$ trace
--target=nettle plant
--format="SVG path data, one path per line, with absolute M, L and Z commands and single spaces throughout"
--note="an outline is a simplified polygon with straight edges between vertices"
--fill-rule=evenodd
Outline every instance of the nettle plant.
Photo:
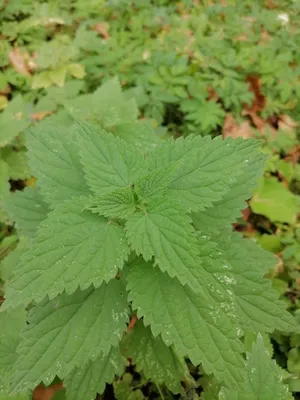
M 129 361 L 148 379 L 177 393 L 194 384 L 186 363 L 187 358 L 196 366 L 200 364 L 208 375 L 213 374 L 221 390 L 213 398 L 226 399 L 290 399 L 288 389 L 281 382 L 281 371 L 269 357 L 262 338 L 272 330 L 292 331 L 296 329 L 295 322 L 264 275 L 274 264 L 273 256 L 232 230 L 231 225 L 240 214 L 264 167 L 265 157 L 258 149 L 259 143 L 253 140 L 192 137 L 157 141 L 142 151 L 140 146 L 128 142 L 100 127 L 84 122 L 76 122 L 72 127 L 48 126 L 46 131 L 38 126 L 26 132 L 29 164 L 38 186 L 10 196 L 8 204 L 20 229 L 28 237 L 5 259 L 5 270 L 8 276 L 1 313 L 0 353 L 1 385 L 3 393 L 27 393 L 43 381 L 47 386 L 58 376 L 65 383 L 67 400 L 93 400 L 116 375 L 120 377 Z M 254 337 L 253 346 L 245 359 L 243 337 L 250 334 Z M 108 111 L 116 121 L 119 109 L 112 107 Z

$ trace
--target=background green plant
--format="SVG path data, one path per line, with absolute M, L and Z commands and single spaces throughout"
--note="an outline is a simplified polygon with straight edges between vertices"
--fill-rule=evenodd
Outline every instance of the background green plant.
M 271 157 L 262 180 L 249 204 L 250 207 L 235 227 L 247 236 L 256 238 L 264 248 L 279 256 L 278 266 L 268 274 L 292 313 L 299 319 L 299 270 L 300 253 L 299 236 L 299 132 L 300 112 L 299 50 L 300 30 L 299 19 L 300 7 L 298 1 L 229 1 L 224 2 L 202 1 L 149 1 L 95 0 L 87 2 L 82 0 L 35 2 L 29 1 L 1 0 L 0 5 L 1 34 L 0 53 L 0 148 L 0 188 L 3 202 L 9 191 L 15 191 L 34 184 L 27 162 L 26 149 L 24 145 L 24 129 L 42 123 L 45 128 L 54 123 L 69 126 L 75 117 L 99 124 L 109 131 L 118 131 L 117 123 L 110 127 L 105 120 L 107 99 L 102 97 L 100 85 L 118 75 L 127 99 L 134 98 L 138 104 L 139 132 L 130 128 L 130 115 L 127 124 L 125 139 L 139 142 L 141 147 L 149 146 L 149 132 L 154 129 L 158 138 L 194 134 L 203 136 L 224 134 L 228 113 L 235 120 L 235 134 L 241 134 L 240 128 L 246 122 L 255 136 L 262 137 L 262 147 Z M 272 334 L 271 339 L 274 358 L 286 372 L 286 379 L 296 396 L 300 389 L 300 372 L 299 335 Z M 18 226 L 0 203 L 0 254 L 2 258 L 21 241 Z M 148 386 L 145 377 L 129 374 L 120 382 L 114 384 L 121 393 L 130 390 L 130 397 L 143 398 L 141 387 Z M 259 94 L 265 100 L 259 106 L 257 95 L 249 83 L 248 76 L 259 78 Z M 115 104 L 124 110 L 124 116 L 128 119 L 127 104 L 118 93 L 112 93 Z M 4 262 L 0 273 L 4 282 L 10 276 Z M 199 370 L 193 372 L 199 381 L 199 387 L 206 385 Z M 150 395 L 157 396 L 157 388 L 151 386 Z M 289 123 L 283 116 L 291 117 Z

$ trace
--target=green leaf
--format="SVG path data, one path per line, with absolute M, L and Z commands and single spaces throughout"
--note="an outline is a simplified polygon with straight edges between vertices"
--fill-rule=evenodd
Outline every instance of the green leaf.
M 15 151 L 11 148 L 8 147 L 6 152 L 2 153 L 2 157 L 3 159 L 7 164 L 9 168 L 9 175 L 10 179 L 15 180 L 24 180 L 30 177 L 31 173 L 28 165 L 27 154 L 23 151 Z
M 32 82 L 32 89 L 34 89 L 49 88 L 51 85 L 52 87 L 52 80 L 49 72 L 48 71 L 44 71 L 40 73 L 34 75 Z
M 29 164 L 32 170 L 38 179 L 38 185 L 47 202 L 53 207 L 57 204 L 76 196 L 85 195 L 89 193 L 88 188 L 85 182 L 84 175 L 78 156 L 78 133 L 76 129 L 68 128 L 63 127 L 59 128 L 55 125 L 51 126 L 47 125 L 40 128 L 39 125 L 34 129 L 27 131 L 27 137 Z
M 64 380 L 64 385 L 66 388 L 66 400 L 94 400 L 97 393 L 102 394 L 105 389 L 106 383 L 112 383 L 116 375 L 121 376 L 127 363 L 125 359 L 121 355 L 119 349 L 112 347 L 109 353 L 104 357 L 100 355 L 96 360 L 88 362 L 87 366 L 75 368 Z
M 181 105 L 183 111 L 186 113 L 185 118 L 188 121 L 192 121 L 196 125 L 195 130 L 196 132 L 200 131 L 200 133 L 205 134 L 209 133 L 223 123 L 225 115 L 225 111 L 223 109 L 219 104 L 214 101 L 201 101 L 193 99 L 189 99 L 183 101 Z
M 68 67 L 66 66 L 62 66 L 58 67 L 49 71 L 48 74 L 49 78 L 53 84 L 57 85 L 59 87 L 63 87 L 65 83 L 66 76 L 68 69 Z
M 6 96 L 0 95 L 0 110 L 2 110 L 6 108 L 8 104 L 8 101 Z
M 286 310 L 285 303 L 278 300 L 279 294 L 271 286 L 271 280 L 264 278 L 265 273 L 276 264 L 276 260 L 272 254 L 263 250 L 251 240 L 242 238 L 238 233 L 225 231 L 217 235 L 212 235 L 212 239 L 218 243 L 220 249 L 223 253 L 230 267 L 230 271 L 234 276 L 236 283 L 232 288 L 236 299 L 237 311 L 239 316 L 241 327 L 247 329 L 254 333 L 265 332 L 270 332 L 276 330 L 289 331 L 294 330 L 296 326 L 293 317 Z
M 73 63 L 68 65 L 68 72 L 73 76 L 76 78 L 81 79 L 86 75 L 85 70 L 83 65 L 77 63 Z
M 245 330 L 243 336 L 243 340 L 246 353 L 247 352 L 251 352 L 251 350 L 253 346 L 257 340 L 257 334 L 249 332 L 250 331 Z M 270 357 L 273 357 L 274 353 L 274 349 L 272 344 L 270 335 L 267 333 L 260 333 L 259 335 L 262 337 L 265 349 L 269 352 Z
M 76 98 L 65 102 L 65 106 L 70 114 L 76 119 L 92 123 L 99 123 L 102 128 L 108 129 L 120 125 L 120 124 L 133 123 L 137 120 L 138 110 L 135 102 L 133 99 L 129 100 L 124 96 L 118 79 L 114 78 L 106 82 L 93 93 L 91 94 L 79 96 Z
M 261 183 L 250 202 L 250 206 L 255 213 L 263 215 L 275 222 L 284 222 L 292 224 L 296 221 L 297 211 L 298 213 L 297 197 L 280 183 L 274 176 L 262 179 Z
M 120 281 L 114 280 L 96 289 L 90 288 L 84 291 L 78 291 L 70 296 L 64 294 L 50 301 L 46 300 L 31 310 L 28 319 L 29 324 L 21 335 L 22 339 L 18 351 L 20 355 L 15 367 L 13 386 L 15 392 L 26 389 L 33 389 L 42 381 L 48 386 L 56 375 L 63 379 L 75 368 L 95 360 L 101 354 L 105 357 L 109 352 L 112 346 L 116 346 L 120 340 L 125 329 L 128 318 L 128 308 L 124 289 Z
M 92 284 L 97 287 L 113 278 L 126 260 L 129 250 L 124 231 L 117 225 L 108 221 L 104 218 L 83 210 L 87 199 L 82 198 L 71 200 L 57 207 L 41 225 L 31 247 L 23 256 L 20 264 L 15 268 L 13 277 L 6 288 L 6 306 L 15 306 L 22 303 L 26 304 L 33 300 L 40 302 L 47 294 L 51 299 L 63 292 L 72 293 L 79 287 L 83 290 L 87 288 Z
M 154 125 L 152 121 L 148 120 L 138 120 L 132 123 L 122 124 L 115 127 L 111 133 L 130 144 L 134 145 L 138 148 L 140 153 L 147 153 L 155 148 L 160 142 L 160 138 L 154 129 Z
M 224 194 L 223 199 L 212 203 L 214 204 L 205 210 L 193 214 L 193 221 L 198 229 L 202 231 L 207 227 L 213 226 L 216 229 L 228 226 L 229 223 L 234 223 L 241 215 L 241 211 L 247 207 L 247 204 L 245 200 L 250 198 L 258 182 L 259 178 L 263 172 L 266 158 L 263 154 L 258 152 L 249 156 L 247 165 L 243 169 L 241 173 L 230 183 L 228 191 Z
M 96 196 L 87 202 L 86 209 L 98 214 L 106 217 L 110 217 L 125 218 L 131 214 L 135 211 L 135 202 L 134 193 L 131 188 L 125 188 L 119 189 L 101 196 Z
M 150 328 L 144 326 L 142 321 L 138 321 L 134 327 L 125 337 L 122 347 L 126 357 L 131 357 L 139 372 L 142 371 L 146 378 L 154 382 L 159 385 L 165 384 L 173 393 L 180 393 L 182 390 L 181 381 L 188 377 L 190 378 L 188 369 L 183 358 L 178 356 L 172 347 L 167 347 L 159 336 L 155 338 L 152 334 Z
M 193 231 L 190 218 L 180 208 L 168 201 L 163 203 L 162 199 L 146 206 L 145 211 L 137 212 L 128 218 L 126 225 L 126 234 L 132 248 L 138 255 L 142 254 L 144 259 L 148 261 L 155 257 L 155 263 L 163 271 L 167 271 L 172 278 L 176 276 L 183 285 L 187 284 L 196 291 L 201 288 L 201 283 L 195 276 L 194 272 L 198 267 L 198 250 L 196 244 L 196 237 Z
M 164 194 L 172 180 L 173 176 L 175 175 L 176 171 L 180 166 L 179 162 L 173 163 L 168 166 L 164 166 L 163 168 L 158 168 L 151 171 L 147 174 L 141 178 L 136 181 L 134 189 L 136 194 L 142 199 L 150 200 L 151 198 L 156 196 L 160 196 Z
M 135 181 L 139 177 L 144 173 L 143 167 L 144 163 L 143 156 L 137 153 L 135 149 L 131 146 L 127 145 L 124 141 L 114 137 L 101 129 L 97 130 L 94 126 L 89 126 L 84 123 L 80 124 L 82 135 L 80 144 L 81 148 L 80 152 L 86 175 L 87 182 L 96 195 L 102 195 L 111 192 L 115 190 L 131 186 Z
M 276 163 L 276 164 L 278 171 L 282 177 L 283 176 L 287 181 L 289 185 L 292 181 L 295 175 L 295 167 L 292 163 L 282 160 L 284 159 L 279 159 Z
M 207 384 L 204 390 L 201 394 L 200 400 L 219 400 L 220 384 L 214 379 L 209 379 Z
M 4 311 L 0 313 L 0 323 L 1 327 L 0 338 L 0 399 L 3 392 L 8 394 L 10 391 L 10 384 L 14 370 L 14 365 L 18 357 L 17 348 L 20 342 L 20 338 L 19 336 L 20 332 L 26 325 L 26 311 L 20 307 L 15 309 L 8 312 Z
M 210 302 L 214 303 L 216 301 L 231 320 L 236 325 L 238 321 L 237 320 L 235 305 L 235 300 L 233 290 L 236 283 L 234 275 L 231 272 L 224 254 L 216 243 L 214 243 L 208 235 L 204 235 L 197 231 L 197 245 L 199 253 L 199 261 L 197 270 L 194 271 L 195 275 L 201 283 L 201 288 L 204 295 L 210 298 Z
M 300 370 L 300 349 L 297 347 L 293 348 L 288 352 L 288 358 L 287 363 L 288 371 L 292 373 L 296 373 L 299 374 Z
M 261 247 L 264 249 L 274 253 L 279 253 L 283 248 L 281 241 L 281 237 L 278 235 L 262 234 L 259 238 L 258 240 Z
M 9 394 L 5 395 L 0 393 L 0 400 L 30 400 L 32 399 L 32 395 L 28 393 L 23 394 L 19 394 L 12 396 Z
M 9 182 L 8 184 L 9 176 L 9 169 L 7 164 L 4 160 L 0 159 L 0 193 L 4 193 L 8 192 L 9 188 Z
M 16 234 L 11 234 L 13 235 L 5 235 L 2 239 L 0 243 L 0 262 L 15 248 L 18 241 L 18 238 Z M 0 275 L 2 280 L 4 280 L 3 275 L 2 264 L 0 264 Z
M 232 185 L 247 166 L 251 156 L 257 152 L 258 142 L 253 140 L 233 140 L 229 139 L 223 140 L 219 137 L 212 140 L 208 137 L 203 138 L 197 137 L 182 140 L 170 141 L 165 142 L 152 152 L 152 164 L 155 168 L 166 166 L 175 161 L 181 161 L 181 166 L 177 171 L 172 180 L 167 192 L 168 198 L 178 200 L 186 207 L 188 211 L 201 211 L 212 206 L 213 202 L 221 201 Z
M 14 250 L 9 252 L 9 253 L 1 262 L 0 267 L 1 279 L 5 281 L 7 281 L 11 278 L 13 270 L 20 261 L 22 255 L 27 251 L 28 245 L 26 238 L 22 237 L 19 241 L 19 242 L 17 246 Z
M 83 81 L 72 80 L 65 83 L 63 88 L 54 87 L 50 88 L 46 91 L 47 94 L 39 100 L 35 108 L 36 112 L 39 112 L 47 110 L 50 111 L 55 111 L 58 105 L 63 105 L 64 101 L 68 99 L 76 98 L 82 90 L 84 85 Z M 65 110 L 63 111 L 68 117 L 72 122 L 73 120 Z
M 0 148 L 5 146 L 9 144 L 13 141 L 15 137 L 19 135 L 23 130 L 27 128 L 30 123 L 26 109 L 26 105 L 22 97 L 19 95 L 14 98 L 8 105 L 4 111 L 0 115 Z
M 282 374 L 280 368 L 276 365 L 275 361 L 271 359 L 268 352 L 265 348 L 263 339 L 259 334 L 256 343 L 253 345 L 251 353 L 247 354 L 247 359 L 245 368 L 243 371 L 244 377 L 244 381 L 242 390 L 224 389 L 221 390 L 219 398 L 221 400 L 275 400 L 292 400 L 293 398 L 287 387 L 282 382 Z
M 36 232 L 40 224 L 47 216 L 49 210 L 47 205 L 44 201 L 38 190 L 35 188 L 26 187 L 23 191 L 18 191 L 11 193 L 5 200 L 4 204 L 5 208 L 13 220 L 16 224 L 16 228 L 25 235 L 32 237 Z
M 128 282 L 129 298 L 140 319 L 142 316 L 146 326 L 151 325 L 151 330 L 154 336 L 160 335 L 167 346 L 173 345 L 177 353 L 181 356 L 188 356 L 194 365 L 202 364 L 207 374 L 214 373 L 217 378 L 236 387 L 241 383 L 241 374 L 240 369 L 243 364 L 241 356 L 241 345 L 237 338 L 237 334 L 235 328 L 219 303 L 201 293 L 196 293 L 180 284 L 176 278 L 171 279 L 170 277 L 151 265 L 141 262 L 133 266 L 127 278 Z
M 66 396 L 65 389 L 60 389 L 58 390 L 57 390 L 51 398 L 51 400 L 66 400 Z
M 122 377 L 122 379 L 117 381 L 113 382 L 114 391 L 114 395 L 116 399 L 117 400 L 146 400 L 146 399 L 141 390 L 135 388 L 135 382 L 133 382 L 133 379 L 131 374 L 129 373 L 125 373 Z

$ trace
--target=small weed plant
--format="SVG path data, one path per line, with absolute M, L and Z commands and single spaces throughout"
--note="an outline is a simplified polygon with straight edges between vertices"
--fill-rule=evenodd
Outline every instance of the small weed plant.
M 245 239 L 232 228 L 264 169 L 265 155 L 259 150 L 260 142 L 253 140 L 212 138 L 190 135 L 186 138 L 162 140 L 149 130 L 146 145 L 142 146 L 144 134 L 138 121 L 134 102 L 119 94 L 119 100 L 115 105 L 111 92 L 121 90 L 114 79 L 103 87 L 103 111 L 98 124 L 80 121 L 69 124 L 40 124 L 26 132 L 29 165 L 33 175 L 37 177 L 37 185 L 7 196 L 6 207 L 23 235 L 15 251 L 5 258 L 2 268 L 8 278 L 1 312 L 0 355 L 2 393 L 26 395 L 42 382 L 48 386 L 57 377 L 64 382 L 67 400 L 89 400 L 105 390 L 106 383 L 112 383 L 116 375 L 121 378 L 129 362 L 148 380 L 177 394 L 197 386 L 186 363 L 199 364 L 214 383 L 203 393 L 204 399 L 241 400 L 291 400 L 288 389 L 282 382 L 282 372 L 269 355 L 267 333 L 275 331 L 295 331 L 296 324 L 268 280 L 263 277 L 276 262 L 272 254 L 263 250 L 253 240 Z M 116 383 L 117 399 L 140 398 L 125 396 Z

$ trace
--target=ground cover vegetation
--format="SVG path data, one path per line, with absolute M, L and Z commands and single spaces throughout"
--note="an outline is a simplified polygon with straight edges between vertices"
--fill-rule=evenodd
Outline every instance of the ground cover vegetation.
M 300 399 L 300 310 L 300 234 L 299 215 L 300 171 L 299 164 L 300 82 L 299 77 L 300 5 L 298 1 L 221 1 L 77 0 L 40 2 L 3 0 L 0 4 L 0 277 L 1 302 L 0 323 L 0 399 L 25 400 L 166 399 L 239 400 Z

